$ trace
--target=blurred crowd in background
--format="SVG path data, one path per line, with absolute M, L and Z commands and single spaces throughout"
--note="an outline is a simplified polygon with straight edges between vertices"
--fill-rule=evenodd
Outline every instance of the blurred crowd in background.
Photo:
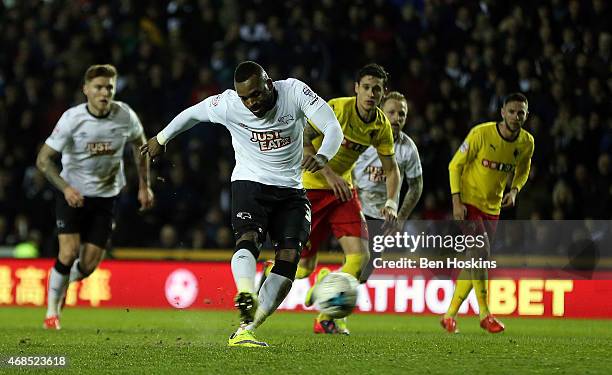
M 419 147 L 424 175 L 424 193 L 412 218 L 449 219 L 450 203 L 447 166 L 453 154 L 471 127 L 483 121 L 497 120 L 504 95 L 518 90 L 528 96 L 530 116 L 525 128 L 534 135 L 536 147 L 529 181 L 519 196 L 517 208 L 501 214 L 505 219 L 610 219 L 612 215 L 612 184 L 610 160 L 612 153 L 612 66 L 611 3 L 604 0 L 459 1 L 447 0 L 318 0 L 306 1 L 284 0 L 66 1 L 4 0 L 0 5 L 0 247 L 30 240 L 38 243 L 44 255 L 52 255 L 55 250 L 53 189 L 33 165 L 38 150 L 65 109 L 85 100 L 81 92 L 82 76 L 89 64 L 112 63 L 119 69 L 116 99 L 127 102 L 138 114 L 148 136 L 153 136 L 179 112 L 210 95 L 232 87 L 233 70 L 238 62 L 248 59 L 260 62 L 274 80 L 294 77 L 307 82 L 322 98 L 353 95 L 354 73 L 362 65 L 376 61 L 390 72 L 389 89 L 400 91 L 409 99 L 409 115 L 405 131 Z M 201 124 L 170 143 L 165 159 L 153 167 L 152 186 L 157 198 L 155 210 L 139 214 L 136 197 L 136 177 L 130 158 L 126 161 L 129 185 L 122 194 L 118 207 L 114 246 L 184 248 L 233 247 L 233 235 L 229 223 L 230 201 L 229 182 L 234 159 L 229 133 L 221 126 Z

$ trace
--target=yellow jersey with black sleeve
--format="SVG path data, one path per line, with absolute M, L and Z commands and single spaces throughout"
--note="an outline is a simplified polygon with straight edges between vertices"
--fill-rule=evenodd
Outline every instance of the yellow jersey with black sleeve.
M 511 141 L 505 139 L 501 136 L 498 122 L 487 122 L 474 126 L 453 157 L 449 165 L 449 173 L 451 194 L 460 193 L 461 201 L 465 204 L 471 205 L 488 214 L 499 215 L 505 186 L 509 176 L 513 175 L 511 188 L 516 188 L 519 192 L 527 180 L 530 169 L 531 160 L 534 150 L 534 139 L 532 135 L 522 128 L 517 138 Z
M 344 137 L 339 151 L 327 164 L 334 172 L 340 176 L 352 186 L 352 171 L 358 158 L 370 145 L 374 146 L 380 155 L 390 156 L 394 154 L 394 145 L 391 125 L 388 119 L 381 109 L 377 107 L 375 119 L 367 123 L 359 116 L 356 106 L 356 97 L 332 98 L 328 103 L 333 110 L 341 126 Z M 312 173 L 305 170 L 302 174 L 304 189 L 331 189 L 324 176 L 320 172 Z M 316 151 L 320 148 L 323 138 L 321 132 L 316 128 L 316 124 L 309 124 L 320 134 L 311 141 Z

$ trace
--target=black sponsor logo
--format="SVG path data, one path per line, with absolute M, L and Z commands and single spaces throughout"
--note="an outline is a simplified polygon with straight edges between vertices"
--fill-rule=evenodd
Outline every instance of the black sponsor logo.
M 313 105 L 318 101 L 319 97 L 309 88 L 310 87 L 304 86 L 302 92 L 307 96 L 311 97 L 313 100 L 308 104 Z

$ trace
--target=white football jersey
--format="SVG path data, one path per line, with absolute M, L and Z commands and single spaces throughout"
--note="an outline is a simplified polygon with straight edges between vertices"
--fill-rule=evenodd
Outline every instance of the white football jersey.
M 380 159 L 375 148 L 371 146 L 367 150 L 361 154 L 357 160 L 353 174 L 353 181 L 358 189 L 364 215 L 381 219 L 380 211 L 384 206 L 387 200 L 386 187 L 386 177 L 384 173 Z M 400 172 L 400 187 L 404 177 L 408 178 L 414 178 L 422 175 L 422 169 L 418 152 L 417 147 L 409 136 L 400 131 L 400 138 L 398 142 L 395 142 L 395 156 Z
M 143 135 L 143 128 L 136 114 L 126 103 L 114 101 L 109 114 L 104 117 L 96 117 L 89 112 L 85 103 L 73 107 L 64 112 L 45 144 L 62 154 L 61 162 L 62 166 L 61 177 L 80 192 L 84 197 L 110 197 L 118 195 L 125 182 L 123 160 L 124 148 L 127 142 L 136 140 Z
M 257 182 L 268 185 L 295 188 L 302 188 L 301 165 L 303 154 L 303 132 L 309 118 L 322 106 L 325 105 L 325 101 L 319 97 L 304 83 L 296 79 L 289 79 L 272 82 L 278 94 L 275 106 L 262 118 L 255 116 L 243 103 L 235 91 L 229 89 L 220 94 L 209 97 L 183 112 L 157 135 L 159 141 L 164 143 L 183 130 L 188 119 L 221 124 L 227 128 L 231 134 L 236 163 L 230 181 L 244 180 Z M 185 126 L 192 126 L 196 123 L 190 123 Z

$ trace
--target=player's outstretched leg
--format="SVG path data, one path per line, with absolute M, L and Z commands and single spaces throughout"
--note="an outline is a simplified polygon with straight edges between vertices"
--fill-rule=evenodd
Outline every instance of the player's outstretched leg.
M 267 317 L 271 315 L 278 307 L 282 302 L 290 290 L 293 282 L 294 276 L 290 275 L 295 273 L 296 265 L 289 262 L 277 260 L 271 272 L 263 284 L 259 294 L 259 305 L 256 309 L 253 322 L 247 326 L 247 329 L 255 329 L 265 321 Z
M 273 259 L 269 259 L 269 260 L 264 261 L 262 275 L 259 281 L 259 284 L 257 288 L 257 294 L 260 291 L 262 286 L 266 279 L 269 275 L 274 265 L 274 261 Z
M 443 329 L 450 333 L 459 333 L 459 332 L 455 318 L 460 307 L 471 291 L 472 287 L 471 273 L 467 270 L 461 270 L 457 277 L 455 289 L 451 301 L 450 305 L 447 311 L 441 319 L 440 323 Z
M 315 260 L 314 266 L 303 266 L 302 263 L 303 258 L 301 259 L 296 272 L 295 279 L 301 279 L 309 277 L 313 271 L 316 264 L 316 255 Z M 266 279 L 269 275 L 274 265 L 274 260 L 270 259 L 263 262 L 263 269 L 262 276 L 259 282 L 259 285 L 257 289 L 258 293 Z
M 259 247 L 257 241 L 257 234 L 254 232 L 249 232 L 242 236 L 237 242 L 236 249 L 231 261 L 231 267 L 237 290 L 237 294 L 235 298 L 235 306 L 238 310 L 240 314 L 240 325 L 236 332 L 231 335 L 228 341 L 228 346 L 259 347 L 268 347 L 266 343 L 257 339 L 252 329 L 247 329 L 247 326 L 253 322 L 255 318 L 255 312 L 258 306 L 258 299 L 255 290 L 256 260 L 259 255 Z
M 360 225 L 362 232 L 366 233 L 366 238 L 354 236 L 346 236 L 339 238 L 339 242 L 345 254 L 345 257 L 343 265 L 340 270 L 351 275 L 361 282 L 365 282 L 366 280 L 362 278 L 369 262 L 370 256 L 368 248 L 367 233 L 367 228 L 365 227 L 365 223 L 360 223 Z M 347 322 L 347 318 L 335 320 L 333 329 L 335 329 L 335 333 L 349 335 L 350 333 Z M 328 318 L 324 314 L 320 314 L 318 320 L 322 322 Z
M 299 262 L 296 274 L 296 279 L 301 279 L 310 276 L 316 267 L 318 262 L 318 252 L 308 257 L 302 257 Z M 327 268 L 323 268 L 316 274 L 315 281 L 311 287 L 307 292 L 304 304 L 307 308 L 313 305 L 314 301 L 312 297 L 312 293 L 316 284 L 326 275 L 331 271 Z
M 61 328 L 59 318 L 58 305 L 65 294 L 67 289 L 70 270 L 70 266 L 62 263 L 57 259 L 54 266 L 51 270 L 48 283 L 48 287 L 47 310 L 43 325 L 43 328 L 59 330 Z
M 254 281 L 256 273 L 256 259 L 260 253 L 256 242 L 251 240 L 242 240 L 237 243 L 235 252 L 231 261 L 231 268 L 237 290 L 237 294 L 235 298 L 235 306 L 239 311 L 241 324 L 248 324 L 252 322 L 254 317 L 254 313 L 257 306 L 257 298 L 254 289 Z
M 335 334 L 339 333 L 335 322 L 333 319 L 325 314 L 321 313 L 315 318 L 313 328 L 313 332 L 317 334 Z M 319 284 L 327 275 L 331 273 L 330 269 L 326 267 L 322 267 L 318 272 L 315 279 L 315 282 L 312 286 L 307 293 L 305 301 L 305 306 L 312 306 L 316 300 L 316 296 L 313 295 L 313 292 L 317 284 Z
M 491 314 L 488 307 L 488 272 L 486 268 L 471 268 L 472 284 L 478 301 L 479 309 L 480 327 L 486 330 L 490 333 L 499 333 L 505 330 L 505 325 Z M 487 232 L 485 232 L 485 245 L 482 249 L 474 248 L 468 249 L 468 255 L 473 259 L 488 259 L 490 255 L 490 246 Z
M 473 283 L 479 306 L 480 327 L 491 333 L 499 333 L 505 331 L 505 325 L 491 314 L 488 308 L 488 279 L 487 270 L 481 269 L 473 269 Z
M 285 239 L 283 243 L 279 244 L 274 264 L 270 273 L 263 283 L 259 292 L 259 303 L 255 312 L 253 321 L 237 332 L 238 335 L 245 331 L 253 332 L 258 327 L 275 311 L 285 298 L 291 289 L 297 268 L 297 264 L 299 259 L 300 242 L 292 239 Z

